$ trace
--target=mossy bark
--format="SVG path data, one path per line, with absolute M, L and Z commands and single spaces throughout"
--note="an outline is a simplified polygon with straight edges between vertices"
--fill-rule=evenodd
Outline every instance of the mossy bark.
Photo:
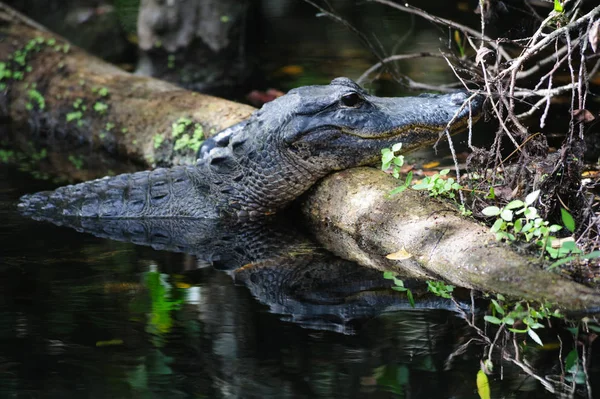
M 254 108 L 221 99 L 190 92 L 163 81 L 130 74 L 88 54 L 26 19 L 0 3 L 0 62 L 4 63 L 3 86 L 0 92 L 0 117 L 10 122 L 10 128 L 1 133 L 3 140 L 24 151 L 31 151 L 32 146 L 51 148 L 50 163 L 59 173 L 68 174 L 78 179 L 88 179 L 104 174 L 109 170 L 116 173 L 160 165 L 191 162 L 194 158 L 198 135 L 202 133 L 207 136 L 248 117 Z M 175 137 L 173 124 L 179 123 L 183 127 Z M 71 161 L 79 158 L 83 163 Z

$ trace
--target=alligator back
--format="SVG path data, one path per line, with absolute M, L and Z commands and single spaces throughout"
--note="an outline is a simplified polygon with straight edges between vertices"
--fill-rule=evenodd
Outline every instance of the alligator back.
M 117 218 L 168 217 L 172 216 L 202 218 L 218 217 L 216 206 L 208 199 L 209 187 L 194 175 L 194 166 L 180 166 L 168 169 L 161 168 L 154 170 L 103 178 L 78 184 L 61 187 L 51 192 L 40 192 L 22 197 L 19 207 L 23 213 L 42 219 L 59 216 Z

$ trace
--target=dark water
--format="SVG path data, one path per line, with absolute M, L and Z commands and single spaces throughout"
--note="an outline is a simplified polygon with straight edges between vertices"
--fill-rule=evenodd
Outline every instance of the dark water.
M 49 183 L 32 180 L 26 175 L 4 166 L 0 171 L 0 239 L 0 398 L 306 398 L 429 398 L 438 397 L 477 398 L 475 379 L 484 347 L 474 342 L 458 349 L 476 335 L 454 311 L 439 309 L 411 309 L 397 297 L 379 306 L 370 307 L 352 320 L 353 308 L 344 306 L 365 293 L 354 292 L 342 302 L 327 297 L 287 295 L 282 301 L 259 294 L 256 300 L 245 285 L 234 284 L 230 272 L 216 270 L 193 257 L 96 237 L 64 227 L 27 219 L 16 213 L 15 202 L 21 194 L 51 187 Z M 532 378 L 505 362 L 501 381 L 499 373 L 491 377 L 493 397 L 541 398 L 552 397 Z M 528 348 L 530 360 L 546 372 L 556 371 L 557 351 L 532 351 Z M 390 289 L 376 298 L 394 294 Z

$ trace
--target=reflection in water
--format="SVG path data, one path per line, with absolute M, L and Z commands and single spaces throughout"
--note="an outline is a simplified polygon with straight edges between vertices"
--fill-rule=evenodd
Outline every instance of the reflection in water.
M 387 310 L 410 308 L 406 295 L 390 290 L 390 281 L 383 278 L 382 273 L 339 258 L 320 248 L 296 228 L 291 228 L 292 223 L 289 215 L 246 223 L 237 223 L 225 220 L 173 218 L 131 219 L 97 219 L 65 218 L 59 213 L 29 216 L 100 237 L 150 246 L 155 249 L 194 255 L 199 263 L 227 271 L 237 283 L 245 285 L 258 300 L 269 306 L 272 312 L 285 315 L 284 319 L 306 327 L 348 333 L 353 333 L 353 323 L 367 319 Z M 451 309 L 455 306 L 450 300 L 434 297 L 415 286 L 416 307 L 423 308 Z M 153 282 L 152 287 L 165 287 Z
M 0 257 L 0 397 L 99 398 L 163 397 L 226 398 L 389 398 L 476 397 L 475 377 L 484 348 L 471 341 L 476 335 L 452 309 L 451 303 L 428 299 L 413 286 L 419 309 L 410 309 L 403 294 L 392 291 L 379 273 L 329 255 L 299 233 L 278 224 L 228 226 L 220 222 L 164 221 L 97 223 L 89 220 L 74 227 L 110 240 L 22 217 L 14 211 L 18 195 L 44 187 L 18 188 L 25 177 L 0 169 L 0 234 L 3 244 Z M 492 394 L 516 397 L 546 397 L 540 384 L 505 362 L 502 377 L 492 380 Z M 556 353 L 529 347 L 529 356 L 541 370 L 556 369 Z

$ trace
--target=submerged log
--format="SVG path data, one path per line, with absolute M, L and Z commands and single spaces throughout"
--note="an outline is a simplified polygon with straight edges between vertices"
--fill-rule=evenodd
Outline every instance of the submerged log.
M 32 144 L 50 149 L 48 158 L 54 171 L 78 180 L 161 165 L 192 161 L 200 138 L 243 120 L 253 111 L 251 107 L 191 92 L 155 79 L 131 75 L 78 49 L 0 3 L 0 33 L 4 39 L 0 43 L 0 117 L 10 122 L 10 130 L 0 132 L 1 139 L 24 151 L 31 151 Z M 315 234 L 327 248 L 347 259 L 382 270 L 400 271 L 413 276 L 444 279 L 457 285 L 539 300 L 546 299 L 569 309 L 600 310 L 600 296 L 596 291 L 541 270 L 533 259 L 519 255 L 506 246 L 497 244 L 484 226 L 459 216 L 453 208 L 409 190 L 389 200 L 385 197 L 395 182 L 381 172 L 362 168 L 338 173 L 324 180 L 304 200 L 303 209 Z

